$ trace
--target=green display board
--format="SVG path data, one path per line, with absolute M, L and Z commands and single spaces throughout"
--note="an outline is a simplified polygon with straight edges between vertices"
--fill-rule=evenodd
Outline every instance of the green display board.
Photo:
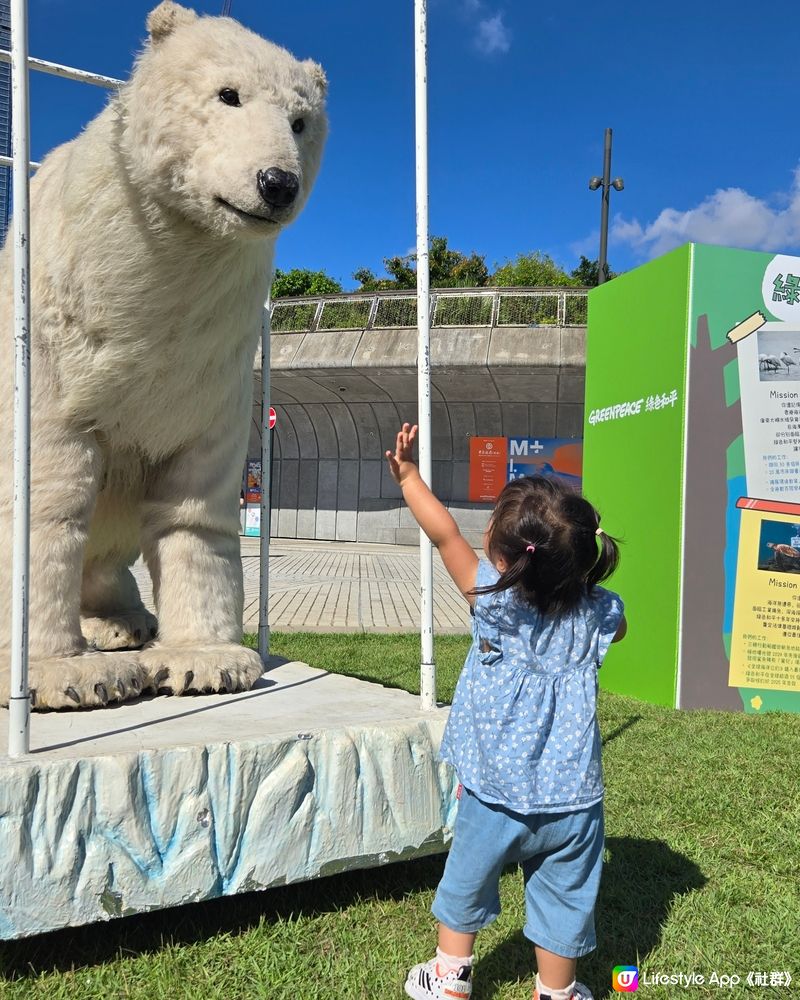
M 583 492 L 602 510 L 604 528 L 622 539 L 622 562 L 612 584 L 625 598 L 629 624 L 628 638 L 612 650 L 601 671 L 601 685 L 613 691 L 680 708 L 710 707 L 762 712 L 771 709 L 800 710 L 800 258 L 689 244 L 591 291 L 589 298 Z

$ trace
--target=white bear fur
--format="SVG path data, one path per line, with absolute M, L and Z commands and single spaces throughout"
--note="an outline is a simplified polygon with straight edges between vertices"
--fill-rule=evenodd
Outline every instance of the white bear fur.
M 320 67 L 260 38 L 229 18 L 204 17 L 167 0 L 148 15 L 149 40 L 129 80 L 81 136 L 48 154 L 31 183 L 32 473 L 30 680 L 36 708 L 90 706 L 131 697 L 143 690 L 231 690 L 249 688 L 263 670 L 258 656 L 240 646 L 243 594 L 238 532 L 238 501 L 251 409 L 252 368 L 277 235 L 299 213 L 317 174 L 326 135 L 325 78 Z M 13 337 L 11 239 L 0 257 L 0 533 L 0 703 L 8 700 L 11 567 Z M 288 210 L 268 206 L 259 195 L 255 174 L 274 166 L 298 175 L 301 190 Z M 158 638 L 140 650 L 95 652 L 149 641 L 156 623 L 143 607 L 129 566 L 142 551 L 153 578 L 159 624 Z M 241 107 L 231 107 L 218 98 L 224 87 L 239 91 Z M 296 135 L 291 124 L 300 117 L 306 128 Z

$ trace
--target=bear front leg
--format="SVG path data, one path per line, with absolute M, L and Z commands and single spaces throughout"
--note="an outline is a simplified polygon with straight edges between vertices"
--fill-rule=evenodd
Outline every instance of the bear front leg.
M 151 574 L 159 625 L 159 640 L 141 652 L 152 690 L 176 693 L 248 690 L 262 674 L 264 666 L 256 653 L 242 646 L 243 584 L 239 537 L 238 501 L 245 448 L 229 435 L 213 440 L 205 439 L 164 463 L 154 476 L 144 500 L 142 528 L 143 553 Z
M 156 637 L 158 628 L 156 618 L 143 605 L 137 584 L 129 568 L 110 559 L 108 561 L 92 560 L 84 565 L 81 595 L 81 629 L 89 649 L 108 651 L 122 649 L 139 648 Z
M 83 557 L 100 475 L 100 458 L 94 435 L 68 430 L 41 417 L 33 427 L 31 480 L 29 678 L 32 706 L 38 709 L 88 707 L 139 695 L 146 674 L 133 653 L 109 655 L 87 651 L 80 627 L 80 591 Z M 7 629 L 2 629 L 0 641 L 0 703 L 7 703 L 10 684 L 10 642 Z M 7 559 L 0 568 L 0 613 L 6 622 L 10 619 L 11 581 L 11 559 Z M 9 489 L 0 501 L 0 539 L 9 553 L 13 509 Z

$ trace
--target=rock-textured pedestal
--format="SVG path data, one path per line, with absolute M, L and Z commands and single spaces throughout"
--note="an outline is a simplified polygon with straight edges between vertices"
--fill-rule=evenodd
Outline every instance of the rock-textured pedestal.
M 13 761 L 0 756 L 0 939 L 17 938 L 49 930 L 282 884 L 443 850 L 448 841 L 455 806 L 453 773 L 435 757 L 448 711 L 420 712 L 417 697 L 289 662 L 269 671 L 254 690 L 240 695 L 153 699 L 93 712 L 33 715 L 31 756 Z M 0 749 L 7 746 L 7 711 L 0 712 Z

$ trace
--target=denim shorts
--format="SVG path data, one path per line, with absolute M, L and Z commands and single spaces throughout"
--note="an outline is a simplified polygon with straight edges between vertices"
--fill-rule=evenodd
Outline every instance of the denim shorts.
M 504 867 L 515 862 L 522 865 L 525 887 L 526 915 L 524 935 L 538 946 L 563 957 L 580 957 L 595 949 L 594 911 L 602 867 L 604 840 L 603 802 L 575 812 L 523 815 L 500 806 L 484 802 L 463 787 L 455 825 L 452 845 L 432 908 L 433 915 L 448 928 L 463 933 L 475 933 L 495 920 L 500 913 L 499 880 Z

